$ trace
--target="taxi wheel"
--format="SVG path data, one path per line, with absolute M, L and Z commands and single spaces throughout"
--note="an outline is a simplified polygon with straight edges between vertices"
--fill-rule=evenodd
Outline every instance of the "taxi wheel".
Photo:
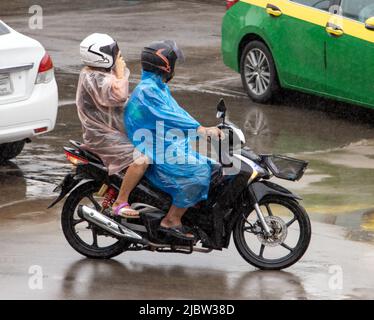
M 2 144 L 0 146 L 0 163 L 14 158 L 19 155 L 22 151 L 24 147 L 25 143 L 25 141 L 19 141 L 15 142 Z
M 263 103 L 269 102 L 275 95 L 279 89 L 277 74 L 273 58 L 271 53 L 265 44 L 256 40 L 247 44 L 242 53 L 240 67 L 243 86 L 246 90 L 248 95 L 254 102 Z

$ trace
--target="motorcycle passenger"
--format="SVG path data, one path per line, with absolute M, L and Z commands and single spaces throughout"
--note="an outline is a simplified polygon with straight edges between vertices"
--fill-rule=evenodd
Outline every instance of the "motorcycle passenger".
M 123 123 L 123 107 L 128 98 L 129 92 L 129 78 L 130 72 L 125 63 L 116 41 L 108 35 L 104 34 L 94 33 L 84 39 L 80 45 L 81 60 L 85 65 L 80 74 L 76 97 L 76 102 L 79 118 L 82 124 L 83 132 L 83 148 L 96 154 L 101 159 L 111 175 L 127 170 L 117 199 L 113 206 L 113 214 L 133 218 L 139 217 L 138 211 L 132 210 L 128 202 L 130 193 L 135 187 L 143 176 L 148 166 L 145 156 L 134 159 L 133 155 L 134 147 L 125 133 Z
M 190 144 L 190 137 L 187 133 L 191 133 L 207 136 L 218 137 L 223 133 L 216 127 L 208 128 L 204 127 L 181 107 L 172 96 L 167 83 L 173 78 L 176 62 L 184 59 L 183 54 L 174 41 L 162 41 L 153 43 L 143 49 L 141 57 L 142 69 L 142 77 L 141 81 L 131 95 L 125 110 L 125 122 L 128 135 L 130 139 L 140 152 L 144 153 L 153 162 L 146 174 L 147 178 L 158 188 L 170 194 L 173 200 L 171 208 L 160 224 L 160 231 L 179 238 L 190 240 L 193 236 L 186 227 L 182 225 L 181 219 L 188 208 L 207 198 L 210 184 L 212 161 L 191 149 Z M 145 135 L 145 139 L 138 139 L 139 133 L 143 130 L 151 131 L 152 135 Z M 168 151 L 174 150 L 173 155 L 177 154 L 177 161 L 168 161 L 172 157 Z M 169 130 L 176 130 L 177 139 L 168 135 Z M 161 125 L 163 126 L 164 134 L 156 129 Z

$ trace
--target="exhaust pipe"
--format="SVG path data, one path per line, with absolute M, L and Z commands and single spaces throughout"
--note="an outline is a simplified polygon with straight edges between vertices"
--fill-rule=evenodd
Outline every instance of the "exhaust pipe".
M 148 241 L 138 234 L 126 227 L 109 218 L 101 213 L 89 207 L 80 205 L 78 208 L 78 215 L 82 218 L 86 220 L 107 231 L 113 235 L 117 237 L 123 238 L 139 243 L 146 245 L 148 244 Z

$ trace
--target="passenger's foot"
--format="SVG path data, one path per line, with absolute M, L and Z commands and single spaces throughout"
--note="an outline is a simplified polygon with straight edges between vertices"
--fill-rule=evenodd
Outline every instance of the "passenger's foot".
M 181 224 L 180 225 L 172 226 L 164 226 L 161 224 L 159 228 L 159 231 L 163 232 L 169 235 L 171 235 L 180 239 L 187 240 L 194 240 L 194 235 L 189 232 L 188 228 L 187 228 Z
M 112 208 L 113 214 L 115 216 L 119 216 L 124 218 L 128 218 L 135 219 L 140 217 L 139 212 L 131 208 L 130 204 L 126 202 L 118 205 L 115 203 Z

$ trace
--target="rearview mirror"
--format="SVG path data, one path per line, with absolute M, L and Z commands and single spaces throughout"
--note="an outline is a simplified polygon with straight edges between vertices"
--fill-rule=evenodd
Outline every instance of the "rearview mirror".
M 366 29 L 373 31 L 374 31 L 374 17 L 372 17 L 368 18 L 365 22 L 365 25 Z
M 217 106 L 217 111 L 222 112 L 226 112 L 226 107 L 225 102 L 223 98 L 222 97 Z
M 226 110 L 227 110 L 226 107 L 224 99 L 222 98 L 219 102 L 217 106 L 217 116 L 218 120 L 220 118 L 225 118 Z

